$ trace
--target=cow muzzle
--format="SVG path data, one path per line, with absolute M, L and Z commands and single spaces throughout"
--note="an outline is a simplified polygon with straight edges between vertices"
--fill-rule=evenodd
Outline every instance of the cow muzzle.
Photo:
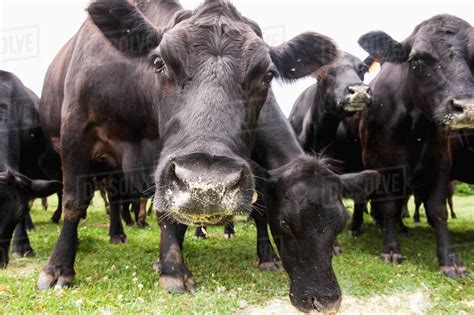
M 223 156 L 216 156 L 203 153 L 196 153 L 170 159 L 157 181 L 157 193 L 155 200 L 157 211 L 167 213 L 180 223 L 191 225 L 210 225 L 221 224 L 231 216 L 239 214 L 248 214 L 255 199 L 254 182 L 250 168 L 246 162 Z
M 357 112 L 362 111 L 369 107 L 372 102 L 372 97 L 371 90 L 369 86 L 364 84 L 360 84 L 356 85 L 349 85 L 345 90 L 346 97 L 345 95 L 342 107 L 345 112 L 353 113 Z
M 458 98 L 460 99 L 453 98 L 448 101 L 448 114 L 444 118 L 443 123 L 451 130 L 474 129 L 474 98 Z

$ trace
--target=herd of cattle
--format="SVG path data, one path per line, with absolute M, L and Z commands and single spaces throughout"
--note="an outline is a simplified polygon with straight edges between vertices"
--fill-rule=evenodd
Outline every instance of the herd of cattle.
M 331 263 L 337 236 L 345 227 L 349 218 L 341 198 L 352 198 L 356 204 L 350 230 L 359 233 L 368 200 L 373 218 L 385 228 L 381 260 L 398 264 L 403 258 L 396 235 L 403 227 L 402 212 L 411 194 L 425 207 L 429 223 L 436 230 L 437 254 L 440 270 L 451 279 L 468 274 L 454 250 L 447 227 L 447 205 L 453 179 L 474 184 L 474 138 L 468 131 L 474 128 L 474 27 L 455 16 L 439 15 L 420 23 L 408 38 L 399 43 L 382 31 L 367 32 L 358 41 L 370 56 L 363 61 L 352 55 L 338 50 L 333 40 L 313 32 L 304 33 L 275 48 L 264 43 L 259 25 L 241 15 L 227 0 L 207 0 L 194 11 L 184 10 L 177 0 L 96 0 L 89 5 L 87 21 L 57 55 L 46 74 L 41 100 L 12 73 L 0 72 L 0 267 L 8 264 L 11 243 L 14 257 L 33 254 L 27 235 L 30 199 L 58 193 L 61 202 L 52 221 L 58 222 L 62 212 L 64 220 L 59 238 L 36 284 L 40 290 L 73 284 L 79 220 L 84 217 L 96 189 L 106 190 L 110 206 L 110 238 L 113 243 L 126 242 L 121 217 L 130 223 L 129 200 L 133 200 L 138 222 L 145 224 L 146 200 L 152 198 L 161 230 L 159 258 L 155 264 L 161 287 L 171 292 L 185 292 L 195 289 L 193 278 L 182 257 L 184 235 L 188 225 L 226 225 L 227 236 L 233 235 L 231 220 L 234 215 L 251 215 L 256 223 L 259 267 L 264 270 L 285 269 L 291 279 L 290 300 L 299 310 L 337 311 L 342 295 Z M 283 116 L 270 87 L 274 78 L 289 82 L 311 75 L 318 80 L 298 98 L 289 120 Z M 363 83 L 364 76 L 375 61 L 383 66 L 369 86 Z M 269 226 L 280 256 L 275 253 L 268 234 Z

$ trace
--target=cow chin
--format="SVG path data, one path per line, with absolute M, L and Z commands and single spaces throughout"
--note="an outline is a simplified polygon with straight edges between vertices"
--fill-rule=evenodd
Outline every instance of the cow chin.
M 362 111 L 368 108 L 371 104 L 371 98 L 368 94 L 364 93 L 359 93 L 354 95 L 346 97 L 342 103 L 341 107 L 342 107 L 345 112 L 350 113 L 354 113 Z
M 447 129 L 452 131 L 465 130 L 473 130 L 474 128 L 474 108 L 465 111 L 462 113 L 454 113 L 446 115 L 444 119 L 443 118 L 443 123 L 447 128 Z

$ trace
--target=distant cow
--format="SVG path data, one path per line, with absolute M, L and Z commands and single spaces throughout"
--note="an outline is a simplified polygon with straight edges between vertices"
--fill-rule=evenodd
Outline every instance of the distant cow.
M 150 1 L 100 0 L 91 3 L 88 10 L 90 16 L 78 32 L 64 47 L 50 66 L 45 81 L 41 106 L 41 119 L 47 134 L 61 155 L 64 187 L 64 225 L 57 243 L 38 281 L 39 289 L 70 285 L 73 281 L 78 222 L 85 212 L 92 196 L 88 183 L 98 161 L 124 173 L 124 178 L 141 194 L 155 185 L 154 207 L 159 212 L 161 232 L 160 261 L 161 265 L 160 286 L 172 293 L 193 290 L 195 286 L 191 273 L 185 265 L 180 244 L 188 224 L 217 224 L 230 215 L 249 213 L 254 192 L 254 179 L 248 161 L 254 145 L 257 120 L 274 76 L 289 81 L 306 76 L 335 59 L 337 50 L 330 39 L 314 33 L 302 34 L 277 47 L 271 47 L 264 42 L 258 25 L 244 17 L 226 0 L 207 0 L 194 11 L 185 11 L 177 1 Z
M 0 267 L 6 267 L 9 260 L 9 247 L 15 230 L 12 253 L 20 257 L 33 253 L 26 232 L 25 220 L 29 213 L 29 199 L 34 198 L 42 198 L 61 190 L 61 183 L 56 181 L 34 180 L 20 173 L 22 163 L 27 157 L 22 156 L 30 153 L 45 143 L 38 121 L 38 114 L 34 105 L 39 101 L 32 91 L 25 87 L 19 79 L 11 73 L 0 71 L 0 199 Z M 24 168 L 32 170 L 39 167 L 37 158 L 34 163 Z
M 474 81 L 473 77 L 474 51 L 474 29 L 469 23 L 453 16 L 445 15 L 438 15 L 419 24 L 408 38 L 402 42 L 398 42 L 382 31 L 371 32 L 361 37 L 359 43 L 373 58 L 384 63 L 378 75 L 371 83 L 375 103 L 363 116 L 361 124 L 361 134 L 364 164 L 370 169 L 377 169 L 383 172 L 382 186 L 372 203 L 372 208 L 380 214 L 380 219 L 384 226 L 384 239 L 381 256 L 382 261 L 398 263 L 403 259 L 396 236 L 396 223 L 399 217 L 407 195 L 412 192 L 424 203 L 428 217 L 430 217 L 437 235 L 437 254 L 440 270 L 449 278 L 456 278 L 467 274 L 465 267 L 456 254 L 448 233 L 446 201 L 448 184 L 451 178 L 452 160 L 450 149 L 450 132 L 458 130 L 474 128 Z
M 359 130 L 360 112 L 366 109 L 372 105 L 372 96 L 370 87 L 363 82 L 369 64 L 348 53 L 342 53 L 337 61 L 317 73 L 318 81 L 301 94 L 295 103 L 290 116 L 290 122 L 306 152 L 325 155 L 342 162 L 341 169 L 344 173 L 359 172 L 364 169 L 362 161 L 359 137 Z M 353 219 L 349 230 L 354 233 L 359 233 L 363 220 L 363 213 L 366 208 L 367 196 L 363 194 L 355 196 Z
M 341 56 L 334 63 L 320 71 L 317 75 L 317 83 L 311 86 L 300 95 L 296 101 L 290 114 L 290 122 L 297 135 L 298 139 L 306 151 L 318 153 L 325 152 L 332 156 L 333 147 L 335 143 L 337 130 L 341 122 L 346 118 L 366 109 L 371 105 L 372 99 L 370 87 L 362 82 L 369 67 L 358 58 L 348 53 L 341 52 Z

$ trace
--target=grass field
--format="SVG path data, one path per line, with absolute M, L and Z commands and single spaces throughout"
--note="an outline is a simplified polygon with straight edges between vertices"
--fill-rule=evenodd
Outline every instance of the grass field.
M 94 205 L 90 208 L 88 218 L 81 223 L 79 233 L 81 242 L 76 261 L 76 282 L 73 288 L 41 292 L 34 289 L 38 274 L 45 263 L 59 233 L 59 227 L 48 222 L 52 213 L 40 210 L 39 202 L 35 203 L 32 214 L 37 229 L 30 234 L 33 247 L 38 255 L 34 258 L 12 260 L 8 268 L 0 271 L 0 313 L 69 313 L 73 312 L 90 313 L 160 313 L 164 314 L 197 313 L 219 314 L 287 312 L 288 278 L 284 272 L 267 273 L 257 270 L 255 252 L 256 230 L 252 222 L 238 222 L 236 226 L 237 237 L 228 241 L 221 236 L 223 229 L 219 227 L 209 229 L 211 239 L 197 240 L 192 237 L 194 229 L 189 229 L 185 242 L 185 258 L 199 288 L 191 294 L 171 295 L 162 291 L 151 267 L 158 255 L 159 231 L 155 219 L 149 218 L 150 228 L 143 230 L 132 227 L 126 227 L 129 243 L 122 245 L 111 245 L 108 241 L 108 219 L 100 200 L 96 199 Z M 435 239 L 433 230 L 429 228 L 424 217 L 421 224 L 415 225 L 410 218 L 405 221 L 411 229 L 411 235 L 401 237 L 402 252 L 407 258 L 401 266 L 383 265 L 378 258 L 382 235 L 381 231 L 367 215 L 364 234 L 355 240 L 345 232 L 339 238 L 344 250 L 343 255 L 334 258 L 334 266 L 344 294 L 342 311 L 350 313 L 405 313 L 409 312 L 434 313 L 474 313 L 474 280 L 472 276 L 456 281 L 449 280 L 438 272 L 435 256 Z M 450 228 L 458 252 L 470 271 L 474 271 L 474 197 L 455 197 L 455 203 L 458 219 L 450 221 Z M 50 209 L 55 208 L 54 199 L 50 200 Z M 259 308 L 270 304 L 270 308 Z

